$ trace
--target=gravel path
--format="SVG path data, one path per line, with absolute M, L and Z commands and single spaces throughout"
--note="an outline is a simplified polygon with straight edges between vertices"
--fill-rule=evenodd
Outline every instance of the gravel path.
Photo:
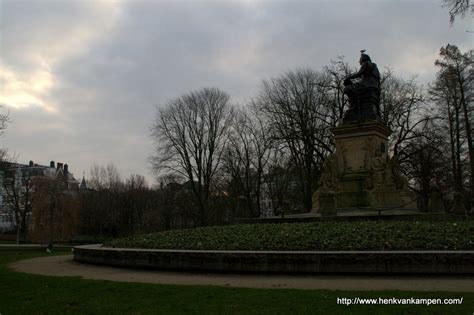
M 72 260 L 72 255 L 43 257 L 24 260 L 13 263 L 9 267 L 16 271 L 51 276 L 79 276 L 86 279 L 165 284 L 192 285 L 210 285 L 230 287 L 269 288 L 325 289 L 332 290 L 392 290 L 427 291 L 474 292 L 474 276 L 378 276 L 363 275 L 359 276 L 335 275 L 272 275 L 212 274 L 181 272 L 155 271 L 134 270 L 77 263 Z

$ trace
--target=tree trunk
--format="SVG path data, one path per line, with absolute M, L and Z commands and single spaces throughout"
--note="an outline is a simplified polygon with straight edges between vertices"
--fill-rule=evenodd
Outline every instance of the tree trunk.
M 468 143 L 468 151 L 470 163 L 470 182 L 471 196 L 474 195 L 474 156 L 472 139 L 471 128 L 469 118 L 469 114 L 465 97 L 463 82 L 461 75 L 458 70 L 458 78 L 461 98 L 460 102 L 463 110 L 466 136 Z
M 461 153 L 460 128 L 459 113 L 459 109 L 456 101 L 454 102 L 455 108 L 455 122 L 456 138 L 455 136 L 456 144 L 456 156 L 457 172 L 455 175 L 455 183 L 456 191 L 460 193 L 462 193 L 463 189 L 462 180 L 462 174 Z

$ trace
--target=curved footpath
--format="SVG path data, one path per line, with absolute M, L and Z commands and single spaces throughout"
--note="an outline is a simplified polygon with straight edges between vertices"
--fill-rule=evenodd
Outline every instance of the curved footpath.
M 71 255 L 34 258 L 20 261 L 8 265 L 16 271 L 51 276 L 78 276 L 85 279 L 165 284 L 190 285 L 210 285 L 230 287 L 265 288 L 325 289 L 332 290 L 388 290 L 474 292 L 474 276 L 442 276 L 438 275 L 428 276 L 373 276 L 363 275 L 359 276 L 333 275 L 274 275 L 234 274 L 218 274 L 137 270 L 91 265 L 74 262 Z

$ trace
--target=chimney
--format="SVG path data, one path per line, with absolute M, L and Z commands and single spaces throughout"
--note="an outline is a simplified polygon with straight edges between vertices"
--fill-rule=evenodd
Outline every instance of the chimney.
M 50 161 L 50 168 L 55 168 L 55 162 L 54 161 Z
M 64 173 L 67 174 L 68 172 L 68 164 L 64 164 Z
M 58 161 L 57 166 L 58 171 L 59 169 L 63 169 L 63 163 L 59 163 Z

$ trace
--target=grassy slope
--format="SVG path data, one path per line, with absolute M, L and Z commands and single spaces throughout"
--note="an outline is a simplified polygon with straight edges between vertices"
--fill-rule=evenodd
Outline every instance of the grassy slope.
M 471 314 L 474 309 L 474 293 L 412 292 L 391 291 L 367 292 L 312 290 L 226 288 L 207 286 L 184 286 L 160 285 L 87 280 L 71 277 L 47 277 L 13 272 L 6 267 L 7 262 L 45 254 L 17 252 L 0 252 L 0 314 L 58 314 L 63 313 L 96 314 L 185 314 L 246 314 L 250 313 L 269 314 L 342 314 L 346 313 L 357 314 Z M 438 298 L 455 298 L 464 297 L 463 305 L 447 306 L 414 306 L 392 305 L 380 306 L 336 305 L 336 297 L 357 297 L 380 297 L 389 298 L 393 297 Z
M 474 249 L 474 220 L 455 222 L 408 222 L 400 221 L 338 222 L 275 224 L 237 225 L 168 231 L 131 237 L 109 241 L 106 245 L 118 247 L 149 248 L 242 250 L 392 250 L 433 249 Z

